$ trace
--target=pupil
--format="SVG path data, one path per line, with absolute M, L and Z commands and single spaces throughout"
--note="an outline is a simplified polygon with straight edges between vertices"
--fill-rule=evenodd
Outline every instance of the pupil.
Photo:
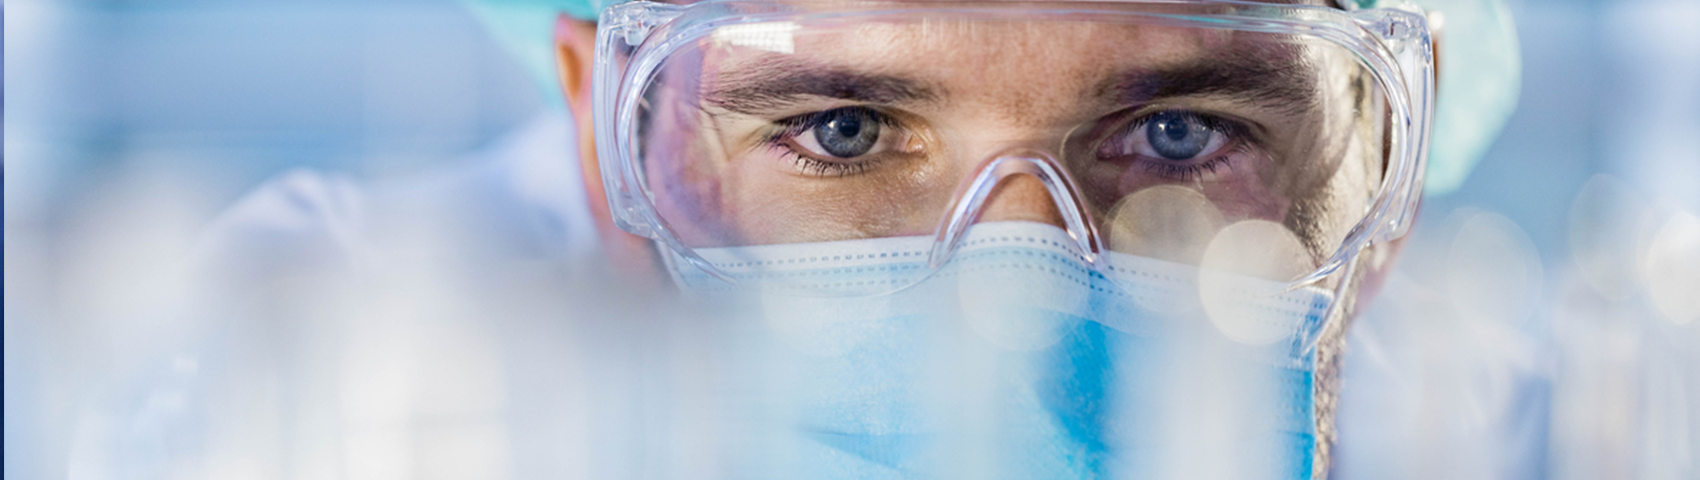
M 1182 112 L 1161 112 L 1151 116 L 1148 140 L 1154 151 L 1167 160 L 1183 160 L 1190 159 L 1202 152 L 1207 145 L 1213 132 L 1193 114 Z
M 837 131 L 838 136 L 849 138 L 856 137 L 861 128 L 861 124 L 860 119 L 853 117 L 835 119 L 828 124 Z
M 832 110 L 822 113 L 822 122 L 813 129 L 817 140 L 826 153 L 839 158 L 850 158 L 865 154 L 872 149 L 879 137 L 880 132 L 879 123 L 874 120 L 874 112 L 862 107 L 846 107 Z
M 1190 131 L 1184 120 L 1160 124 L 1164 134 L 1170 140 L 1176 141 L 1183 140 Z

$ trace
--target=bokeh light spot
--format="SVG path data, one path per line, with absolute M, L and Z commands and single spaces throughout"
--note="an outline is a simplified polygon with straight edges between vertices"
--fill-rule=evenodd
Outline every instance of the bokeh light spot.
M 1222 334 L 1235 341 L 1247 344 L 1266 344 L 1284 338 L 1293 333 L 1295 325 L 1274 320 L 1258 308 L 1257 300 L 1281 294 L 1282 290 L 1271 286 L 1281 284 L 1267 280 L 1286 281 L 1308 272 L 1309 255 L 1296 235 L 1278 223 L 1258 220 L 1249 220 L 1236 223 L 1221 230 L 1209 244 L 1203 256 L 1198 289 L 1205 312 L 1211 322 Z
M 1533 243 L 1520 227 L 1504 216 L 1483 211 L 1467 219 L 1454 238 L 1448 254 L 1446 274 L 1449 295 L 1454 305 L 1464 317 L 1472 320 L 1502 322 L 1506 324 L 1518 324 L 1532 313 L 1543 284 L 1543 267 Z
M 1111 209 L 1110 222 L 1106 227 L 1107 241 L 1113 251 L 1193 265 L 1198 265 L 1211 238 L 1226 225 L 1223 215 L 1204 195 L 1194 190 L 1178 186 L 1162 185 L 1142 190 L 1121 200 Z
M 1645 264 L 1642 272 L 1645 286 L 1654 306 L 1668 320 L 1679 325 L 1686 324 L 1700 316 L 1700 219 L 1686 212 L 1676 212 L 1665 222 L 1647 248 Z

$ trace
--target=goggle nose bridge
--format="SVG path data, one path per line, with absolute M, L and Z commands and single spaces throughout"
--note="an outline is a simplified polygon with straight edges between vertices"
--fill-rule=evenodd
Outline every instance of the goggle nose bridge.
M 959 186 L 952 204 L 941 223 L 928 259 L 928 266 L 935 270 L 941 268 L 959 248 L 966 231 L 980 216 L 991 193 L 1002 182 L 1018 175 L 1029 175 L 1039 180 L 1045 187 L 1055 207 L 1063 219 L 1065 229 L 1075 241 L 1083 258 L 1096 268 L 1101 268 L 1105 258 L 1102 238 L 1074 180 L 1053 156 L 1042 151 L 1023 148 L 1004 152 L 983 163 L 969 179 Z

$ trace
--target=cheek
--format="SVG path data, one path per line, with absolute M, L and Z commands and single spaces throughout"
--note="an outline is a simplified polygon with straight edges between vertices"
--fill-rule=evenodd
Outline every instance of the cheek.
M 718 169 L 703 162 L 652 161 L 645 164 L 646 175 L 652 181 L 649 185 L 658 212 L 683 243 L 694 247 L 723 245 L 732 240 L 725 236 L 725 229 L 718 225 L 722 203 L 719 193 L 721 186 L 712 171 Z M 649 142 L 646 148 L 652 158 L 701 158 L 696 155 L 702 148 L 679 141 Z M 655 182 L 654 179 L 671 179 L 665 182 Z M 681 135 L 661 138 L 686 138 Z
M 1172 185 L 1199 192 L 1230 223 L 1246 220 L 1263 220 L 1279 222 L 1286 218 L 1295 197 L 1293 192 L 1282 189 L 1279 180 L 1279 168 L 1263 153 L 1250 154 L 1234 154 L 1225 166 L 1205 174 L 1208 178 L 1189 181 L 1165 178 L 1155 175 L 1136 165 L 1130 166 L 1118 165 L 1106 170 L 1115 171 L 1119 178 L 1114 190 L 1116 195 L 1108 201 L 1113 203 L 1134 193 L 1161 185 Z M 1102 205 L 1110 205 L 1099 200 Z
M 912 171 L 884 171 L 848 178 L 808 178 L 740 161 L 729 173 L 739 181 L 737 185 L 726 184 L 721 193 L 725 200 L 728 227 L 737 229 L 750 244 L 778 244 L 933 234 L 951 195 L 952 188 L 927 182 L 931 177 L 916 180 Z
M 1264 183 L 1258 182 L 1247 182 L 1240 184 L 1204 184 L 1202 191 L 1230 221 L 1261 220 L 1280 222 L 1286 218 L 1293 202 L 1289 196 L 1274 190 Z
M 1355 156 L 1346 159 L 1328 176 L 1320 181 L 1307 183 L 1312 186 L 1305 191 L 1294 193 L 1294 200 L 1284 223 L 1297 234 L 1318 261 L 1334 253 L 1340 246 L 1348 232 L 1365 217 L 1379 174 L 1367 170 L 1361 160 Z
M 1245 220 L 1263 220 L 1279 222 L 1285 218 L 1293 202 L 1282 192 L 1278 192 L 1263 183 L 1253 182 L 1181 183 L 1145 176 L 1136 181 L 1123 183 L 1118 190 L 1134 193 L 1162 185 L 1173 185 L 1195 191 L 1204 196 L 1222 215 L 1230 223 Z M 1113 204 L 1126 195 L 1094 202 L 1103 205 Z

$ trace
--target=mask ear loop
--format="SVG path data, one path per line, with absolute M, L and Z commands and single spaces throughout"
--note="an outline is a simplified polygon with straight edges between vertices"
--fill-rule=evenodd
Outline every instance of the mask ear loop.
M 959 186 L 954 202 L 941 223 L 928 262 L 930 268 L 936 270 L 942 267 L 957 250 L 967 229 L 979 216 L 986 200 L 996 185 L 1015 175 L 1030 175 L 1040 180 L 1047 190 L 1064 221 L 1067 232 L 1076 242 L 1082 258 L 1088 263 L 1101 270 L 1105 261 L 1101 239 L 1092 217 L 1080 200 L 1079 188 L 1065 169 L 1046 153 L 1029 149 L 1019 149 L 1000 154 L 981 166 L 971 180 Z
M 1315 351 L 1324 333 L 1337 322 L 1346 322 L 1344 316 L 1348 314 L 1345 310 L 1346 298 L 1357 271 L 1358 265 L 1362 260 L 1362 256 L 1361 252 L 1352 256 L 1352 260 L 1348 261 L 1340 274 L 1344 275 L 1334 289 L 1331 302 L 1322 314 L 1320 321 L 1307 324 L 1296 338 L 1294 352 L 1295 358 L 1306 358 Z

